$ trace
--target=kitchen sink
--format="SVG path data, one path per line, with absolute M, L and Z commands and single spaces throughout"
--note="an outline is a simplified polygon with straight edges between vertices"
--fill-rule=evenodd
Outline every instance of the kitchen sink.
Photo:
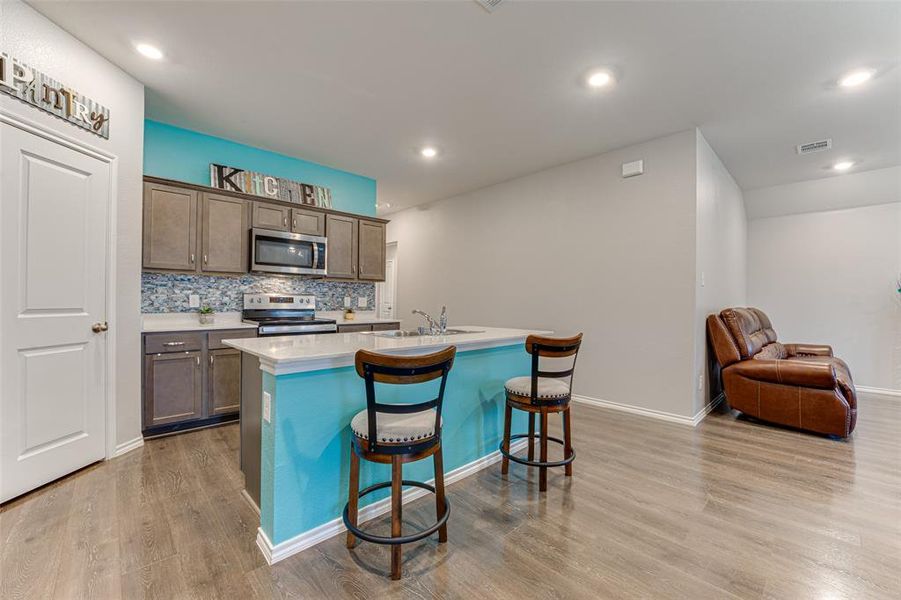
M 371 333 L 375 336 L 393 338 L 412 337 L 437 337 L 441 335 L 458 335 L 472 333 L 483 333 L 483 330 L 473 330 L 451 329 L 447 329 L 444 334 L 437 334 L 434 336 L 426 332 L 421 332 L 418 330 L 392 330 Z
M 414 330 L 391 330 L 387 331 L 374 332 L 372 335 L 380 337 L 389 337 L 393 338 L 406 337 L 418 337 L 422 335 L 418 331 Z

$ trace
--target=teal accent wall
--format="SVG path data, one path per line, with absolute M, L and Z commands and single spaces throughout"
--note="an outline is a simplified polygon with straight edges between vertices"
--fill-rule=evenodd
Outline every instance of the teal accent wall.
M 368 216 L 375 216 L 376 190 L 376 181 L 370 178 L 269 151 L 151 120 L 144 120 L 144 174 L 202 185 L 210 185 L 209 164 L 214 163 L 221 164 L 331 188 L 333 209 Z
M 271 423 L 263 423 L 261 466 L 261 527 L 274 545 L 341 517 L 347 499 L 351 437 L 350 422 L 354 415 L 366 406 L 364 382 L 350 366 L 330 370 L 275 376 L 264 373 L 263 389 L 272 393 Z M 449 377 L 444 401 L 442 434 L 445 470 L 450 471 L 497 451 L 503 434 L 504 384 L 508 378 L 530 373 L 530 360 L 521 343 L 509 346 L 459 353 Z M 419 385 L 399 386 L 378 385 L 376 393 L 381 402 L 420 402 L 436 397 L 438 381 Z M 361 462 L 360 490 L 376 482 L 390 480 L 390 466 L 365 461 Z M 426 481 L 433 477 L 433 460 L 424 460 L 404 465 L 404 478 Z M 523 412 L 514 410 L 513 433 L 526 432 L 527 422 Z M 386 489 L 361 499 L 360 508 L 388 495 Z

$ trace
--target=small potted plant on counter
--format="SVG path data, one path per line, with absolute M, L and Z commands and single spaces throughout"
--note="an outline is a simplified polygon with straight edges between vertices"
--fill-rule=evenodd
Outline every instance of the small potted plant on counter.
M 355 316 L 355 312 L 353 308 L 345 308 L 344 311 L 344 319 L 345 321 L 349 321 L 354 320 Z
M 199 311 L 199 319 L 200 323 L 206 325 L 213 324 L 215 320 L 215 313 L 212 307 L 206 305 L 201 307 Z

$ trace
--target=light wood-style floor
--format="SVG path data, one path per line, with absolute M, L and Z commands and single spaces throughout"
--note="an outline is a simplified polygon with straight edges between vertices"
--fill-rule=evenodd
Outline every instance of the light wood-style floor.
M 901 596 L 901 401 L 863 396 L 858 429 L 849 441 L 837 441 L 737 419 L 732 414 L 714 413 L 695 429 L 582 405 L 574 406 L 575 478 L 566 482 L 560 470 L 551 471 L 548 494 L 539 497 L 536 474 L 512 463 L 509 479 L 501 477 L 499 464 L 447 488 L 452 507 L 447 546 L 430 539 L 404 548 L 404 579 L 388 581 L 388 548 L 365 543 L 348 552 L 341 535 L 269 568 L 254 545 L 258 519 L 241 496 L 242 478 L 237 466 L 238 431 L 235 425 L 150 441 L 143 449 L 85 470 L 4 506 L 0 515 L 0 598 L 317 598 L 340 597 L 375 598 L 897 598 Z M 428 497 L 405 507 L 405 521 L 412 527 L 433 520 L 433 502 Z M 387 534 L 386 519 L 373 525 Z

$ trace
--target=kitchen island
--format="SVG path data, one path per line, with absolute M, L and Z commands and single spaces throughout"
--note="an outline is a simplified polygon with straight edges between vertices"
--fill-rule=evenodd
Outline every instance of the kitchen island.
M 403 355 L 428 353 L 454 344 L 458 354 L 448 379 L 444 403 L 442 442 L 448 483 L 499 460 L 498 446 L 503 434 L 504 382 L 511 377 L 529 374 L 530 360 L 523 343 L 529 334 L 548 332 L 470 326 L 459 328 L 467 333 L 402 337 L 392 332 L 330 334 L 229 340 L 224 343 L 241 351 L 244 373 L 255 370 L 259 375 L 246 378 L 242 398 L 242 422 L 248 414 L 242 433 L 242 464 L 246 450 L 259 450 L 258 475 L 253 468 L 244 468 L 250 498 L 258 501 L 261 522 L 257 542 L 270 564 L 344 531 L 341 515 L 347 499 L 351 435 L 350 420 L 366 406 L 364 383 L 354 369 L 354 354 L 360 349 Z M 382 402 L 415 402 L 435 397 L 438 381 L 412 386 L 377 386 L 377 392 Z M 360 476 L 360 488 L 390 479 L 390 467 L 363 461 Z M 388 510 L 385 494 L 367 496 L 359 514 L 361 522 Z M 432 480 L 431 460 L 405 465 L 404 479 Z M 517 432 L 525 429 L 525 418 L 518 414 L 512 427 Z M 254 407 L 261 418 L 253 419 Z

